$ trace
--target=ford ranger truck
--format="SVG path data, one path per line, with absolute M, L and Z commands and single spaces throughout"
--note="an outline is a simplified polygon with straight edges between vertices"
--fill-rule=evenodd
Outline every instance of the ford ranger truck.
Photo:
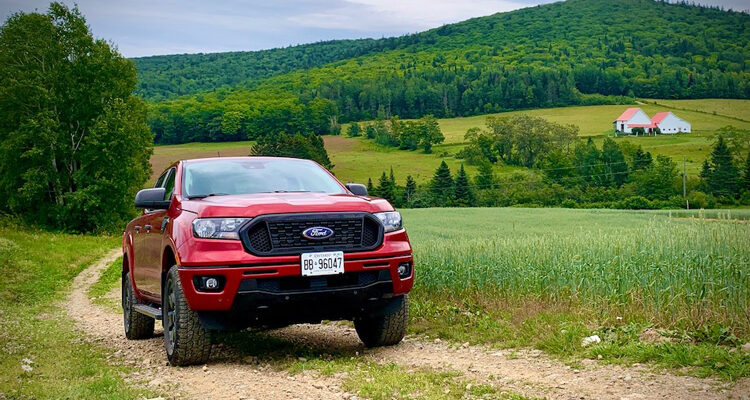
M 139 191 L 134 202 L 144 212 L 128 224 L 123 234 L 122 301 L 125 334 L 129 340 L 153 337 L 155 320 L 161 320 L 167 357 L 171 365 L 181 366 L 207 362 L 211 351 L 212 335 L 215 331 L 274 328 L 300 323 L 319 323 L 323 320 L 352 320 L 361 341 L 368 347 L 398 344 L 404 336 L 408 317 L 408 293 L 413 286 L 414 270 L 411 246 L 400 215 L 387 200 L 368 196 L 366 188 L 359 184 L 342 184 L 328 171 L 313 161 L 289 158 L 261 157 L 188 159 L 174 163 L 161 174 L 154 187 Z

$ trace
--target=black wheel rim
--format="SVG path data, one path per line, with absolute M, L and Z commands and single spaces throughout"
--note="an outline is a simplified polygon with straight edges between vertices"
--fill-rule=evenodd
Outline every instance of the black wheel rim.
M 166 335 L 167 349 L 170 355 L 174 348 L 176 332 L 175 309 L 175 300 L 174 285 L 172 280 L 168 278 L 165 289 L 166 298 L 164 302 L 164 328 Z
M 121 293 L 122 291 L 122 302 L 123 308 L 124 326 L 126 331 L 128 331 L 130 326 L 131 308 L 131 304 L 130 297 L 128 291 L 128 286 L 126 286 L 130 284 L 126 281 L 127 277 L 123 277 L 122 288 Z

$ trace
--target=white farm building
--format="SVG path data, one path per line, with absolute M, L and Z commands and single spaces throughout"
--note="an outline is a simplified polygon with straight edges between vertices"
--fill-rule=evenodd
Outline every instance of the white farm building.
M 629 108 L 623 112 L 613 123 L 615 132 L 632 133 L 632 129 L 638 127 L 643 127 L 647 134 L 651 128 L 651 120 L 648 115 L 639 108 L 635 107 L 633 108 Z
M 651 121 L 654 126 L 659 128 L 662 134 L 673 134 L 681 132 L 691 133 L 691 124 L 684 120 L 678 117 L 673 112 L 661 112 L 656 114 L 655 114 Z
M 634 128 L 643 128 L 645 134 L 654 134 L 658 131 L 664 134 L 675 134 L 681 132 L 691 133 L 691 125 L 686 121 L 678 117 L 673 112 L 658 112 L 653 118 L 649 118 L 647 114 L 640 108 L 634 107 L 625 110 L 613 123 L 613 128 L 616 133 L 632 134 Z

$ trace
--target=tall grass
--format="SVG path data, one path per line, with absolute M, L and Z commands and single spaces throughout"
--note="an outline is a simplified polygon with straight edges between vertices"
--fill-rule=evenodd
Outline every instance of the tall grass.
M 417 294 L 520 300 L 532 298 L 548 304 L 573 303 L 592 309 L 604 309 L 638 313 L 666 326 L 702 324 L 708 322 L 722 323 L 741 334 L 750 333 L 750 224 L 745 222 L 671 218 L 665 214 L 595 210 L 531 209 L 429 209 L 404 211 L 404 219 L 414 246 L 417 269 Z

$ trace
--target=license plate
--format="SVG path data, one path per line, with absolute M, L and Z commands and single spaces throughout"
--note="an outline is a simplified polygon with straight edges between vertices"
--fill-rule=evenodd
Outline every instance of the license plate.
M 338 251 L 336 252 L 327 252 L 305 253 L 301 253 L 301 272 L 302 276 L 315 276 L 341 274 L 344 274 L 344 255 L 342 251 Z

